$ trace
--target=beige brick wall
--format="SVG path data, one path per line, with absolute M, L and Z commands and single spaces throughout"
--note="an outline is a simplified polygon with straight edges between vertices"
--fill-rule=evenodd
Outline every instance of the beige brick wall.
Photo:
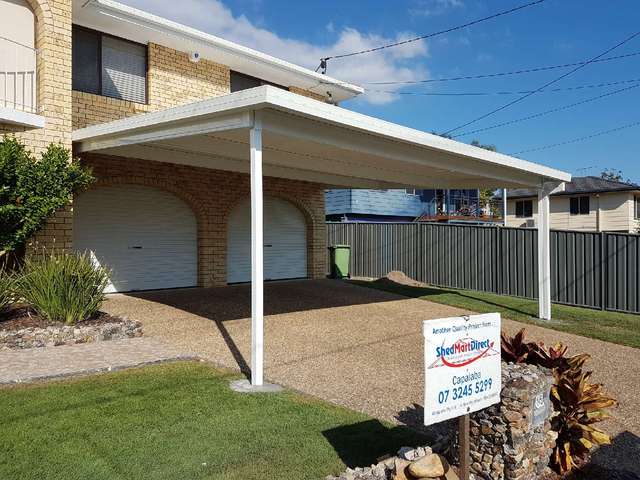
M 83 92 L 72 91 L 73 103 L 73 129 L 77 129 L 97 124 L 125 118 L 150 111 L 149 105 L 141 104 L 102 96 Z
M 310 98 L 323 102 L 327 102 L 327 97 L 323 95 L 317 93 L 302 89 L 297 87 L 292 86 L 288 88 L 290 92 L 294 93 Z
M 147 104 L 143 104 L 75 91 L 73 93 L 73 128 L 75 129 L 168 108 L 230 93 L 230 76 L 228 67 L 204 59 L 196 63 L 190 62 L 187 54 L 159 45 L 151 43 L 148 47 Z
M 109 185 L 119 185 L 123 184 L 152 186 L 172 193 L 190 205 L 196 216 L 198 224 L 198 278 L 200 286 L 217 286 L 226 284 L 227 220 L 232 208 L 250 195 L 249 178 L 247 174 L 134 159 L 90 154 L 83 156 L 83 163 L 92 167 L 98 181 L 94 188 Z M 324 186 L 319 184 L 269 177 L 264 178 L 264 193 L 293 203 L 301 210 L 307 219 L 308 259 L 308 274 L 312 279 L 325 277 L 326 249 L 326 234 L 324 206 Z

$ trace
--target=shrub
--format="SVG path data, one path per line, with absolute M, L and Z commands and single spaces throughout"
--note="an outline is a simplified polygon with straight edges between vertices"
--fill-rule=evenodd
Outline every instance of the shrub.
M 13 302 L 14 296 L 14 286 L 15 278 L 13 274 L 0 266 L 0 314 Z
M 550 396 L 555 412 L 552 422 L 552 427 L 558 434 L 550 465 L 560 474 L 565 474 L 588 459 L 589 453 L 594 446 L 611 443 L 608 435 L 593 425 L 610 417 L 604 410 L 617 404 L 616 400 L 606 394 L 602 385 L 589 383 L 589 379 L 592 373 L 583 371 L 584 364 L 591 357 L 587 354 L 566 357 L 567 347 L 560 343 L 553 347 L 545 348 L 542 343 L 524 342 L 525 329 L 521 329 L 514 337 L 502 333 L 502 358 L 506 361 L 542 366 L 551 369 L 554 375 L 554 383 Z
M 31 236 L 44 225 L 47 219 L 57 210 L 66 206 L 73 194 L 87 188 L 94 179 L 89 170 L 70 158 L 70 152 L 61 145 L 51 144 L 38 160 L 13 136 L 0 137 L 0 257 L 20 250 Z
M 88 255 L 72 254 L 48 254 L 41 257 L 25 260 L 23 271 L 16 283 L 17 294 L 21 297 L 44 318 L 53 322 L 63 322 L 67 324 L 74 324 L 90 318 L 96 314 L 104 300 L 104 290 L 107 286 L 110 272 L 105 268 L 94 265 Z

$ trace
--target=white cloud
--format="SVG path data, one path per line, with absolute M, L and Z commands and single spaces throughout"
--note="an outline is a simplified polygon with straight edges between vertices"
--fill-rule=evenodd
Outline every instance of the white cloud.
M 417 0 L 416 6 L 409 10 L 409 14 L 416 16 L 434 16 L 443 14 L 452 9 L 465 7 L 462 0 Z
M 240 44 L 315 70 L 321 57 L 363 50 L 398 41 L 405 40 L 416 35 L 411 32 L 402 32 L 391 38 L 371 33 L 364 33 L 354 28 L 344 28 L 333 31 L 326 29 L 335 36 L 333 43 L 325 45 L 315 45 L 305 41 L 282 37 L 264 28 L 258 27 L 244 15 L 234 16 L 232 11 L 219 0 L 182 0 L 178 2 L 168 2 L 153 0 L 124 0 L 128 5 L 168 18 Z M 341 80 L 357 83 L 395 80 L 402 81 L 410 81 L 429 77 L 428 73 L 421 61 L 428 56 L 427 44 L 423 41 L 419 41 L 377 52 L 329 61 L 328 74 Z M 392 93 L 369 92 L 363 96 L 363 100 L 375 104 L 385 104 L 399 98 Z M 385 86 L 384 90 L 393 92 L 399 90 L 399 86 Z M 313 25 L 313 20 L 310 16 L 308 23 Z M 456 3 L 461 0 L 445 0 Z

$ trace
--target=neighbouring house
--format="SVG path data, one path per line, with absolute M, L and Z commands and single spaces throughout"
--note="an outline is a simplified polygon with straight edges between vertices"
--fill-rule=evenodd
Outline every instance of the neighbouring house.
M 76 196 L 68 207 L 57 212 L 27 246 L 29 256 L 43 247 L 51 251 L 85 251 L 112 270 L 109 292 L 184 287 L 208 287 L 251 281 L 252 309 L 251 383 L 255 386 L 263 385 L 263 312 L 264 280 L 325 277 L 326 271 L 325 189 L 539 188 L 542 226 L 539 230 L 540 318 L 551 318 L 550 256 L 547 208 L 550 194 L 572 178 L 568 173 L 347 110 L 338 103 L 364 93 L 364 89 L 160 17 L 108 0 L 0 0 L 0 16 L 13 27 L 3 30 L 0 44 L 4 81 L 14 82 L 0 89 L 0 133 L 12 134 L 37 153 L 52 142 L 61 143 L 93 171 L 97 180 L 89 190 Z
M 567 183 L 564 191 L 551 195 L 550 202 L 551 215 L 550 220 L 552 229 L 564 230 L 639 233 L 640 221 L 640 185 L 603 179 L 599 177 L 588 176 L 586 177 L 574 177 L 572 181 Z M 538 226 L 537 192 L 533 189 L 508 189 L 507 194 L 507 226 L 516 227 L 534 227 Z
M 337 189 L 327 190 L 325 197 L 327 221 L 395 222 L 430 221 L 446 223 L 488 223 L 500 221 L 500 214 L 489 205 L 481 205 L 479 189 L 421 189 L 409 188 L 405 189 L 373 190 L 369 189 Z

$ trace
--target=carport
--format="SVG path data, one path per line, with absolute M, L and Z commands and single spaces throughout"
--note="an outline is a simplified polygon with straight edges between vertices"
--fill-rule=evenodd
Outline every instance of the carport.
M 559 189 L 572 177 L 567 173 L 370 117 L 270 86 L 264 86 L 178 107 L 76 130 L 72 136 L 77 153 L 90 152 L 238 172 L 250 173 L 251 189 L 252 341 L 251 361 L 252 385 L 263 386 L 263 176 L 312 181 L 332 187 L 385 189 L 392 188 L 507 188 L 524 187 L 537 189 L 540 224 L 538 229 L 540 318 L 551 319 L 549 239 L 549 195 Z

